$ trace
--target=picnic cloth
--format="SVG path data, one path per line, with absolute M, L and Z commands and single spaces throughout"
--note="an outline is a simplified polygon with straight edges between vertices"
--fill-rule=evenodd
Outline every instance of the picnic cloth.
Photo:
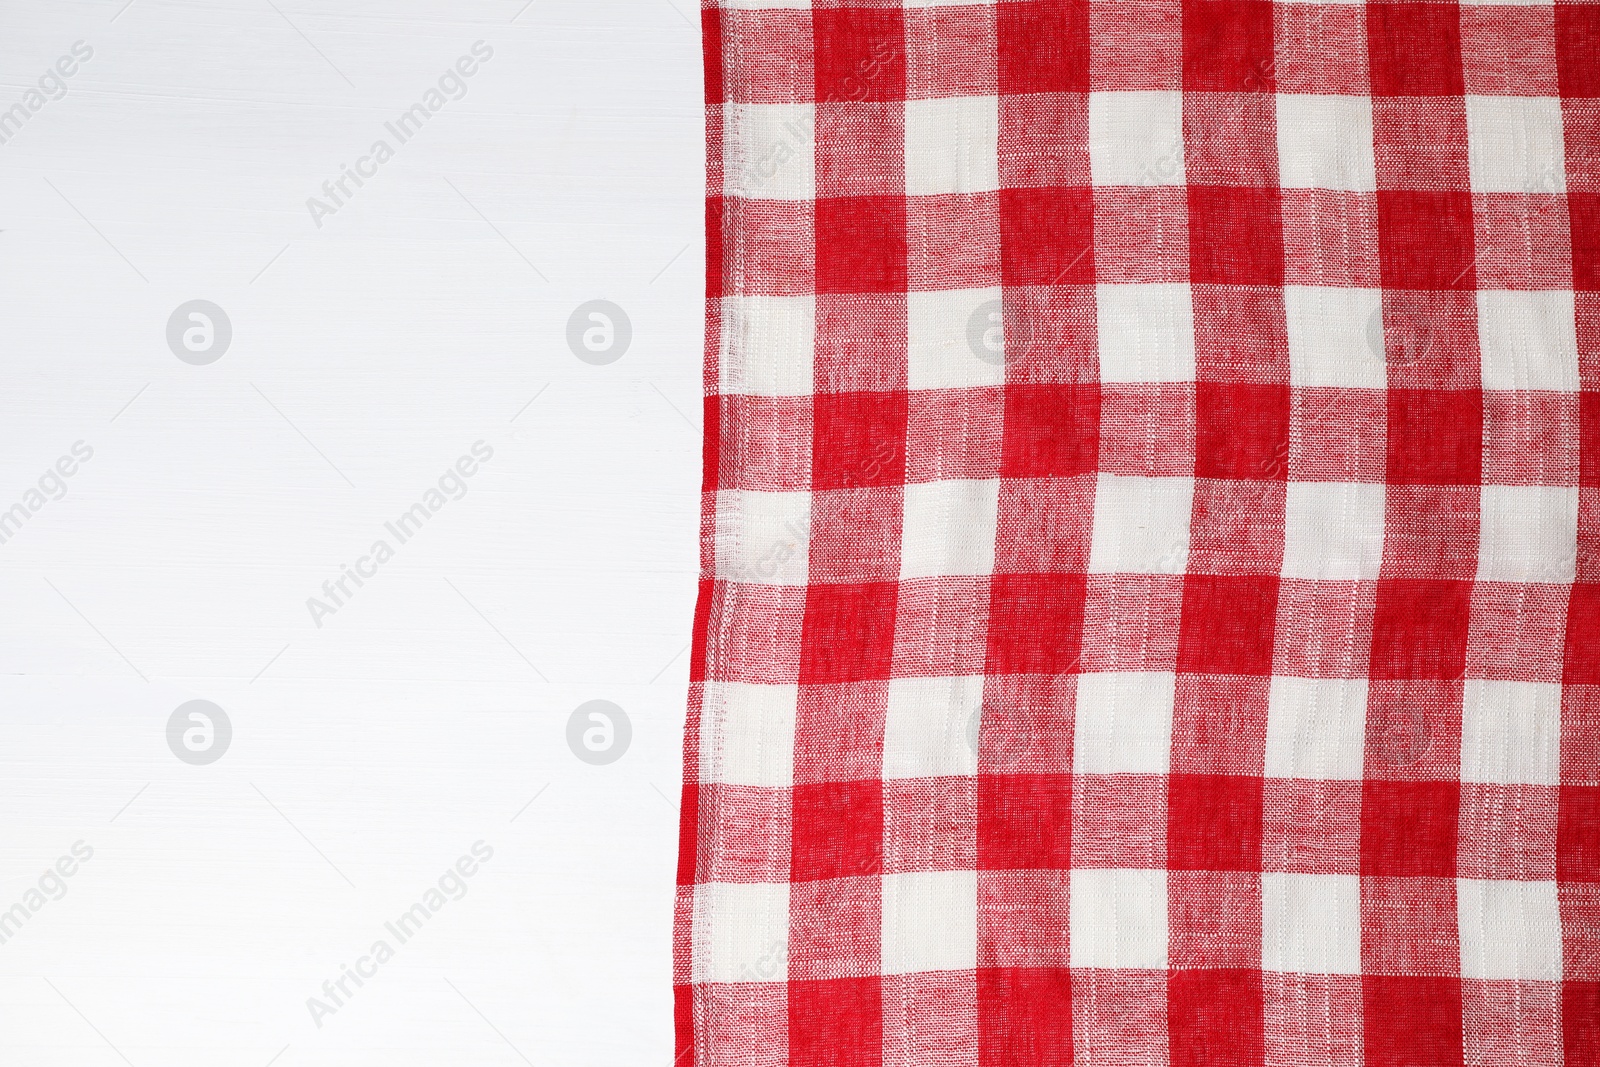
M 685 754 L 674 979 L 679 1065 L 705 1067 L 1594 1065 L 1600 1062 L 1600 5 L 1592 3 L 1314 2 L 1255 0 L 1007 0 L 1003 2 L 707 0 L 703 14 L 708 138 L 705 452 L 702 555 Z

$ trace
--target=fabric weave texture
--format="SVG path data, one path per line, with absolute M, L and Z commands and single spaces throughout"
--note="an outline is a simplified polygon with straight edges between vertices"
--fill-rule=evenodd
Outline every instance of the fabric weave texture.
M 702 578 L 692 654 L 674 956 L 679 1067 L 1157 1067 L 1591 1067 L 1600 1063 L 1600 3 L 1313 2 L 1257 0 L 705 0 L 708 273 Z

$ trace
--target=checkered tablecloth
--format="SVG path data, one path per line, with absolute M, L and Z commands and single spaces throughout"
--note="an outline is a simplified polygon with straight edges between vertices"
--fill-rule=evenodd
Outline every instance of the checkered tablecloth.
M 679 1065 L 689 1067 L 928 1067 L 1040 1065 L 1405 1067 L 1600 1064 L 1600 5 L 1592 3 L 1328 3 L 1257 0 L 709 1 L 703 9 L 709 157 L 703 578 L 695 627 L 675 946 Z

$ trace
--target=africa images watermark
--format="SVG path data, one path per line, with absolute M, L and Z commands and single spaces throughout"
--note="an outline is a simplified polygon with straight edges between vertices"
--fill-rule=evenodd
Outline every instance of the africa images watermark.
M 78 873 L 81 864 L 92 858 L 95 850 L 84 841 L 80 839 L 71 846 L 70 855 L 63 855 L 39 876 L 36 887 L 31 887 L 23 894 L 22 899 L 0 914 L 0 946 L 8 943 L 30 919 L 52 901 L 58 901 L 66 896 L 68 889 L 66 880 Z
M 418 533 L 428 520 L 443 509 L 450 500 L 459 500 L 468 493 L 467 480 L 479 472 L 481 463 L 487 463 L 494 455 L 494 448 L 480 439 L 471 446 L 469 455 L 464 454 L 438 478 L 436 485 L 426 490 L 421 499 L 393 521 L 385 522 L 384 528 L 397 544 L 403 545 Z M 368 580 L 376 576 L 379 568 L 395 556 L 395 548 L 386 539 L 378 538 L 370 547 L 368 553 L 358 558 L 353 565 L 341 565 L 339 577 L 323 582 L 322 597 L 310 596 L 306 603 L 312 621 L 318 629 L 322 628 L 324 618 L 337 613 Z
M 808 547 L 814 531 L 814 518 L 810 508 L 784 523 L 779 535 L 754 562 L 745 562 L 734 567 L 733 576 L 736 580 L 770 582 L 779 575 L 783 567 L 803 547 Z M 879 440 L 859 463 L 844 471 L 844 484 L 851 488 L 861 488 L 877 484 L 884 469 L 904 460 L 893 443 L 886 440 Z
M 80 439 L 71 446 L 70 454 L 59 457 L 53 465 L 42 473 L 35 486 L 24 491 L 19 502 L 0 512 L 0 545 L 9 542 L 29 519 L 38 513 L 49 503 L 64 498 L 68 490 L 67 479 L 76 474 L 83 463 L 87 463 L 94 455 L 93 447 Z
M 382 937 L 373 942 L 368 953 L 357 958 L 353 967 L 340 963 L 338 977 L 324 981 L 320 996 L 307 997 L 306 1003 L 312 1022 L 321 1030 L 327 1016 L 335 1014 L 366 984 L 364 980 L 375 978 L 379 968 L 392 960 L 396 954 L 396 947 L 404 945 L 421 930 L 427 922 L 450 902 L 462 899 L 468 892 L 467 880 L 478 874 L 481 866 L 493 858 L 495 850 L 482 839 L 471 845 L 470 855 L 464 854 L 440 875 L 435 884 L 424 891 L 420 900 L 395 919 L 384 923 L 384 929 L 394 942 Z
M 804 117 L 791 120 L 783 124 L 780 136 L 760 157 L 749 161 L 742 174 L 741 181 L 746 189 L 754 191 L 764 187 L 792 162 L 798 160 L 802 151 L 816 142 L 815 109 Z M 825 104 L 862 102 L 868 98 L 872 85 L 901 54 L 897 45 L 885 38 L 874 43 L 871 48 L 872 55 L 859 61 L 852 72 L 843 79 L 838 89 L 817 102 Z
M 26 90 L 19 101 L 0 113 L 0 145 L 7 144 L 33 116 L 41 111 L 47 103 L 64 98 L 68 92 L 67 80 L 78 74 L 81 63 L 86 63 L 94 56 L 94 48 L 80 39 L 72 44 L 70 54 L 60 56 L 37 80 L 37 87 Z
M 318 229 L 322 228 L 324 217 L 338 213 L 370 179 L 378 175 L 378 167 L 396 157 L 396 146 L 408 143 L 434 115 L 440 112 L 449 102 L 462 100 L 468 92 L 467 80 L 477 74 L 482 63 L 486 63 L 494 56 L 494 48 L 480 39 L 437 79 L 437 83 L 426 90 L 419 102 L 415 103 L 395 121 L 385 123 L 385 129 L 394 144 L 384 137 L 374 140 L 367 154 L 357 158 L 354 167 L 340 163 L 340 175 L 323 183 L 322 192 L 326 198 L 310 197 L 306 202 L 312 221 Z

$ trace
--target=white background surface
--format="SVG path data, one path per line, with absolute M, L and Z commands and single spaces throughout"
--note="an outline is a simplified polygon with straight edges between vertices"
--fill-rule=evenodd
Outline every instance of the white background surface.
M 682 721 L 698 527 L 703 143 L 698 31 L 681 0 L 356 0 L 21 0 L 0 0 L 0 110 L 8 108 L 80 39 L 95 55 L 0 151 L 0 510 L 11 507 L 78 440 L 95 449 L 91 460 L 0 551 L 0 909 L 11 907 L 80 839 L 95 855 L 0 951 L 0 1062 L 38 1067 L 493 1064 L 671 1066 L 669 945 Z M 479 475 L 319 630 L 305 605 L 480 438 L 496 450 Z M 305 204 L 480 39 L 495 57 L 320 230 Z M 320 1029 L 305 1002 L 358 957 L 480 838 L 495 858 Z M 632 316 L 633 347 L 614 365 L 588 366 L 566 349 L 565 323 L 577 304 L 604 296 Z M 567 716 L 594 697 L 617 701 L 633 720 L 633 747 L 613 766 L 589 767 L 567 750 Z M 215 765 L 190 767 L 168 751 L 165 723 L 180 702 L 214 700 L 233 721 L 233 745 Z M 180 363 L 164 340 L 172 310 L 197 297 L 217 302 L 233 321 L 232 347 L 209 367 Z

